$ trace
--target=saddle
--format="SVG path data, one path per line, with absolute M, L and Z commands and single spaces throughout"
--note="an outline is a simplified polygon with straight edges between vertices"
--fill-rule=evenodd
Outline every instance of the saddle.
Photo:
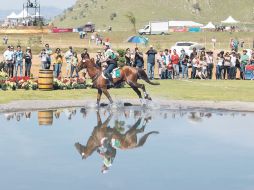
M 120 68 L 115 68 L 110 74 L 114 80 L 115 79 L 122 77 L 121 76 Z M 102 76 L 104 79 L 108 79 L 109 78 L 105 76 L 103 72 L 102 71 Z

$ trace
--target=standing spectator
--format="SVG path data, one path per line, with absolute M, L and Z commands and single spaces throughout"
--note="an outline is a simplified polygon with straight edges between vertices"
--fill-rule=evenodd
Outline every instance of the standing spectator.
M 17 51 L 15 53 L 15 77 L 17 77 L 18 69 L 19 67 L 20 69 L 20 75 L 22 78 L 23 74 L 23 53 L 21 49 L 21 47 L 19 44 L 17 47 Z
M 81 52 L 81 57 L 83 57 L 87 59 L 90 59 L 90 55 L 89 55 L 87 47 L 86 49 L 85 47 L 82 53 Z
M 134 65 L 132 66 L 143 69 L 144 68 L 144 64 L 143 53 L 139 51 L 139 50 L 136 46 L 135 51 Z
M 41 60 L 41 69 L 46 69 L 47 67 L 49 57 L 48 54 L 47 54 L 45 49 L 42 49 L 42 50 L 39 56 Z
M 240 44 L 241 48 L 244 48 L 244 43 L 246 42 L 242 41 L 241 42 Z
M 101 51 L 99 51 L 101 50 L 97 51 L 96 60 L 96 66 L 100 68 L 101 67 L 102 69 L 102 63 L 104 59 Z
M 214 62 L 213 57 L 213 52 L 211 51 L 207 51 L 206 54 L 207 69 L 207 78 L 211 80 L 213 75 Z
M 157 53 L 156 49 L 155 51 L 154 49 L 152 45 L 151 45 L 149 50 L 146 52 L 147 56 L 147 67 L 148 77 L 150 80 L 154 80 L 154 73 L 155 61 L 155 57 Z
M 8 37 L 5 35 L 3 38 L 3 44 L 6 45 L 8 44 Z
M 74 70 L 76 73 L 76 77 L 78 78 L 79 77 L 77 69 L 78 61 L 78 57 L 76 52 L 74 52 L 71 60 L 71 70 L 70 77 L 73 78 L 73 76 Z
M 242 79 L 245 79 L 245 68 L 248 63 L 250 58 L 249 57 L 247 54 L 247 50 L 243 50 L 243 55 L 241 57 L 240 64 L 242 76 Z
M 91 42 L 91 43 L 95 42 L 95 35 L 93 33 L 90 38 Z
M 165 59 L 166 69 L 166 74 L 165 72 L 166 78 L 168 78 L 168 67 L 167 67 L 168 65 L 171 61 L 171 56 L 168 49 L 165 49 L 164 52 Z
M 213 50 L 215 50 L 216 46 L 216 43 L 217 41 L 215 37 L 213 37 L 211 41 L 212 41 Z
M 250 64 L 253 65 L 254 65 L 254 52 L 252 52 L 251 59 L 250 60 Z
M 200 66 L 200 59 L 198 55 L 197 55 L 193 58 L 192 63 L 192 68 L 196 69 L 195 70 L 195 76 L 191 79 L 196 79 L 197 77 L 201 79 L 203 77 L 199 77 L 201 76 L 202 68 Z M 198 68 L 198 73 L 197 71 Z
M 13 72 L 14 56 L 13 47 L 9 46 L 8 47 L 7 49 L 4 53 L 4 59 L 7 65 L 7 72 L 9 77 L 13 77 Z
M 63 56 L 61 52 L 60 48 L 57 48 L 54 55 L 54 77 L 57 78 L 60 76 L 62 64 L 63 64 Z
M 201 69 L 202 79 L 205 79 L 207 76 L 207 64 L 206 55 L 205 51 L 202 51 L 200 55 L 199 61 L 200 59 L 200 65 Z
M 71 63 L 73 56 L 73 49 L 71 45 L 69 48 L 69 49 L 65 54 L 65 58 L 67 66 L 66 67 L 66 77 L 70 77 L 73 75 L 70 75 L 71 71 Z
M 46 44 L 45 47 L 46 53 L 48 56 L 47 64 L 45 68 L 46 69 L 50 69 L 51 63 L 52 59 L 51 61 L 51 56 L 53 53 L 52 49 L 49 47 L 49 44 Z
M 192 66 L 192 73 L 191 76 L 192 79 L 195 79 L 196 73 L 196 67 L 193 66 L 194 64 L 193 65 L 193 60 L 197 55 L 197 51 L 195 47 L 194 46 L 193 51 L 190 55 L 190 62 Z
M 225 80 L 226 79 L 226 75 L 227 75 L 227 79 L 231 78 L 230 77 L 230 69 L 231 61 L 231 57 L 229 53 L 230 52 L 226 52 L 225 56 L 224 57 L 223 75 L 223 79 Z
M 196 56 L 198 57 L 194 58 L 193 62 L 195 63 L 196 61 L 196 74 L 195 78 L 197 79 L 201 79 L 202 80 L 206 79 L 206 77 L 203 72 L 203 66 L 204 62 L 205 61 L 201 61 L 202 58 L 204 60 L 204 56 Z
M 241 57 L 240 53 L 236 53 L 236 72 L 237 74 L 237 70 L 238 70 L 240 74 L 240 78 L 244 77 L 242 75 L 241 69 L 241 65 L 240 61 L 241 63 L 240 59 L 241 61 Z
M 182 79 L 188 79 L 188 65 L 187 67 L 188 60 L 186 58 L 187 54 L 186 54 L 184 49 L 182 49 L 181 52 L 180 59 L 180 63 L 182 70 Z
M 26 52 L 24 56 L 25 62 L 25 76 L 31 77 L 29 76 L 31 76 L 31 72 L 32 58 L 32 52 L 30 47 L 27 47 Z
M 162 52 L 164 51 L 160 51 L 157 61 L 159 70 L 159 74 L 158 72 L 160 79 L 165 79 L 167 78 L 166 71 L 167 66 L 166 63 L 166 57 L 164 53 Z
M 232 51 L 231 54 L 230 69 L 230 79 L 232 80 L 236 79 L 236 64 L 237 60 L 236 53 L 235 51 Z
M 173 53 L 171 57 L 171 61 L 173 65 L 174 74 L 174 78 L 177 79 L 179 78 L 179 63 L 180 59 L 178 54 L 177 53 L 175 49 L 174 48 Z
M 131 57 L 131 55 L 130 48 L 127 48 L 125 54 L 126 65 L 128 66 L 132 66 Z
M 239 42 L 237 39 L 234 39 L 233 42 L 233 49 L 237 52 L 238 52 Z
M 216 71 L 216 78 L 217 80 L 221 80 L 221 76 L 222 78 L 221 74 L 224 62 L 224 52 L 220 52 L 217 56 L 217 60 Z
M 229 43 L 230 50 L 233 50 L 234 48 L 234 41 L 231 37 L 230 41 L 230 45 Z

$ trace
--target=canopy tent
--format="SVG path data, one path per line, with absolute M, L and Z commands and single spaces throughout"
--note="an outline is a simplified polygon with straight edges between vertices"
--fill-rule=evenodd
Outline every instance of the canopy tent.
M 169 21 L 169 27 L 203 27 L 203 24 L 198 23 L 191 21 Z
M 229 16 L 226 20 L 222 21 L 221 22 L 225 24 L 236 24 L 240 22 L 238 21 L 237 21 L 231 16 Z
M 7 19 L 17 19 L 17 16 L 15 12 L 12 12 L 8 17 L 7 15 Z
M 17 16 L 17 18 L 22 19 L 22 18 L 26 18 L 30 17 L 30 15 L 25 9 L 21 11 Z
M 205 26 L 201 28 L 204 29 L 215 29 L 216 28 L 214 24 L 211 22 L 210 22 Z

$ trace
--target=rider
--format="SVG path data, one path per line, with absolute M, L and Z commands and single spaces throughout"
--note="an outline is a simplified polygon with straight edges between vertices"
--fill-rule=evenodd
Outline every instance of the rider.
M 112 49 L 110 47 L 109 43 L 105 43 L 105 48 L 104 46 L 105 54 L 105 62 L 106 62 L 108 66 L 104 71 L 104 76 L 106 76 L 109 80 L 109 85 L 111 86 L 115 85 L 113 83 L 113 79 L 110 73 L 114 70 L 117 66 L 116 56 Z

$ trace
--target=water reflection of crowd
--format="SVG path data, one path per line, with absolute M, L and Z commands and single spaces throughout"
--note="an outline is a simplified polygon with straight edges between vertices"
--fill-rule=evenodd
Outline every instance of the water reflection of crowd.
M 20 118 L 25 118 L 29 120 L 31 117 L 31 112 L 25 112 L 21 113 L 5 113 L 4 116 L 5 117 L 7 121 L 14 120 L 18 121 L 18 122 L 22 119 Z
M 216 111 L 216 112 L 209 111 L 205 112 L 203 111 L 199 111 L 195 112 L 187 110 L 168 110 L 170 111 L 164 110 L 166 111 L 161 111 L 160 110 L 159 115 L 162 119 L 167 119 L 172 118 L 170 119 L 182 118 L 186 117 L 190 120 L 199 120 L 198 118 L 204 119 L 208 119 L 212 117 L 213 115 L 220 116 L 230 115 L 232 117 L 239 115 L 239 113 L 237 112 L 220 112 Z M 129 118 L 137 119 L 143 116 L 147 117 L 149 114 L 152 119 L 152 116 L 157 116 L 158 112 L 149 111 L 141 110 L 128 109 L 124 109 L 119 112 L 115 113 L 115 117 L 122 117 L 122 116 L 126 119 L 131 119 Z M 67 120 L 72 120 L 77 114 L 78 109 L 72 108 L 68 109 L 62 109 L 54 110 L 47 111 L 53 113 L 55 119 L 60 119 L 61 115 L 63 114 L 69 119 Z M 27 119 L 27 120 L 31 119 L 32 113 L 33 112 L 15 112 L 11 113 L 5 113 L 4 116 L 7 121 L 15 120 L 19 122 L 23 118 Z M 80 113 L 84 119 L 85 118 L 86 118 L 89 112 L 87 109 L 83 108 L 80 109 Z M 102 109 L 101 113 L 104 117 L 105 116 L 107 115 L 108 111 L 107 109 Z M 241 115 L 242 116 L 246 116 L 245 112 L 240 114 Z

